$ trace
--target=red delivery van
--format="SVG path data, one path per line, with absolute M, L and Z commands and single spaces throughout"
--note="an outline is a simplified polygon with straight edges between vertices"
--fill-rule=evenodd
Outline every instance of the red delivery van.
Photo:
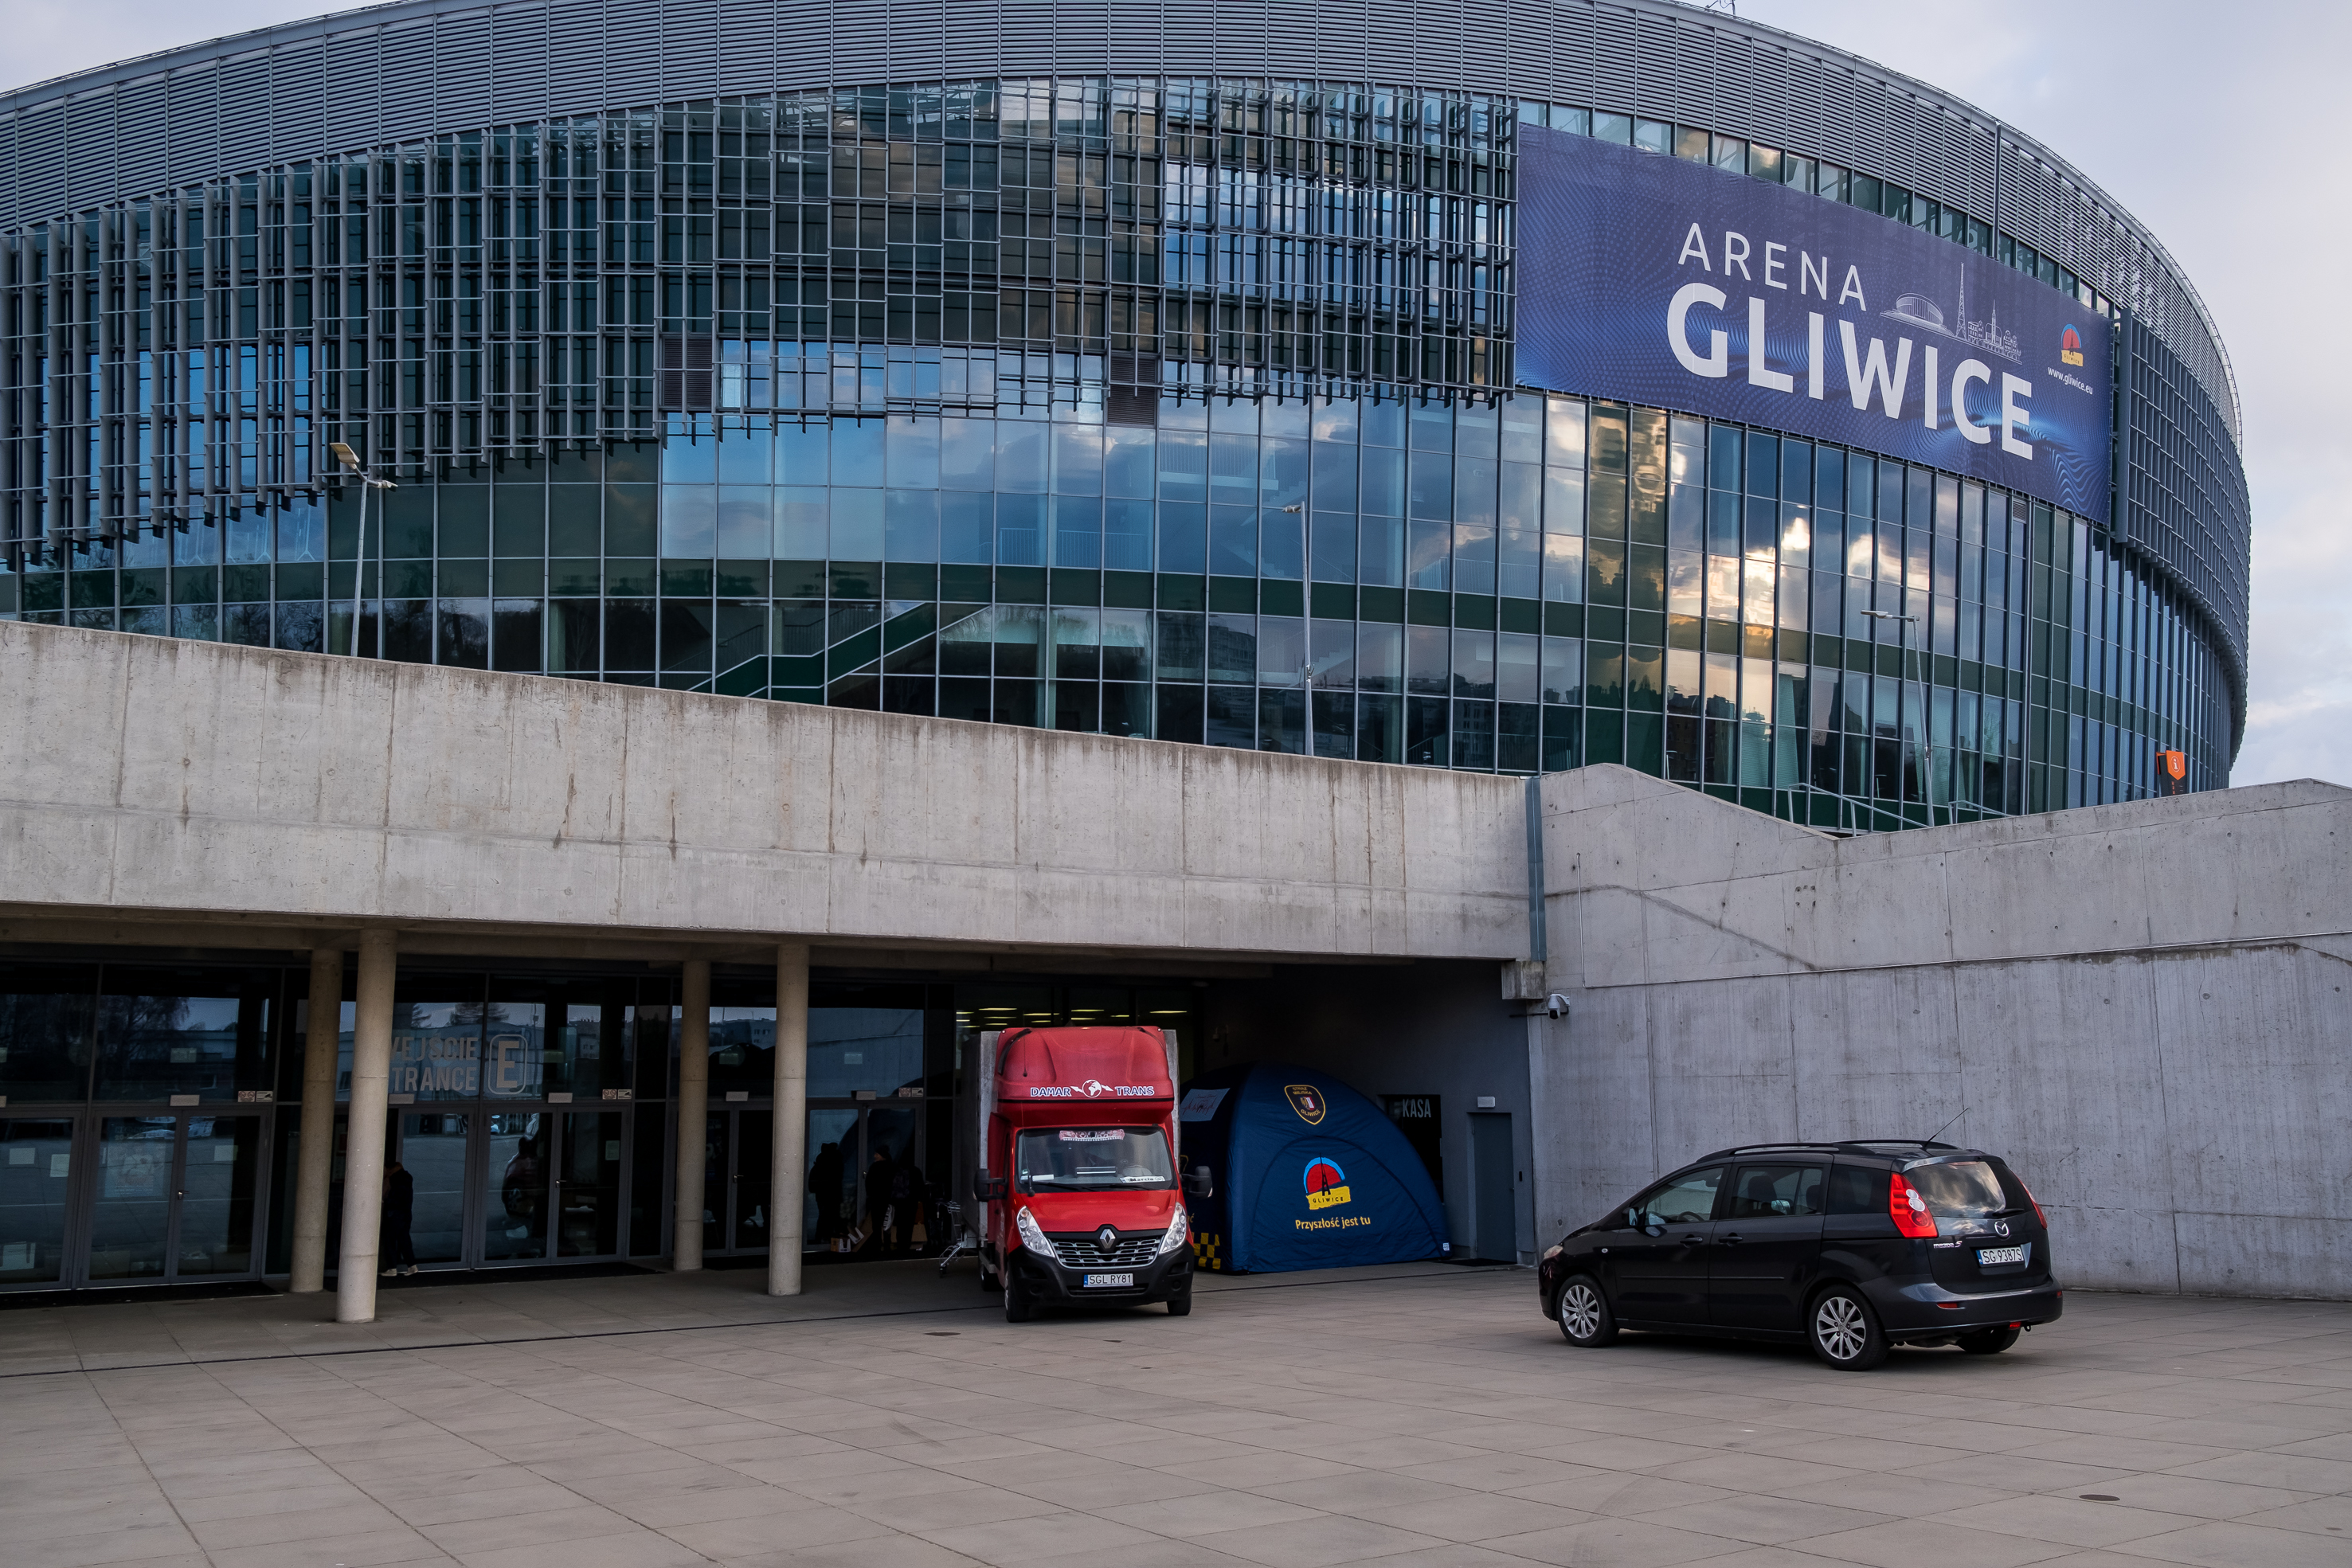
M 1008 1322 L 1027 1322 L 1043 1304 L 1167 1304 L 1171 1316 L 1190 1312 L 1193 1263 L 1184 1194 L 1207 1192 L 1205 1167 L 1181 1181 L 1173 1044 L 1160 1030 L 1146 1026 L 1013 1029 L 982 1040 L 988 1060 L 976 1063 L 979 1168 L 972 1191 L 982 1207 L 980 1251 L 983 1282 L 1001 1285 Z

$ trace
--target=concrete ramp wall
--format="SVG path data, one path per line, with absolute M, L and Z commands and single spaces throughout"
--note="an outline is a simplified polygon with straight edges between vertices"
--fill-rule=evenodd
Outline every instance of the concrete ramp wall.
M 2004 1155 L 2052 1213 L 2063 1279 L 2084 1286 L 2276 1295 L 2352 1296 L 2352 790 L 2306 781 L 1957 827 L 1842 840 L 1781 823 L 1621 768 L 1594 768 L 1544 780 L 1549 983 L 1576 1000 L 1568 1024 L 1538 1023 L 1532 1062 L 1545 1239 L 1600 1214 L 1656 1175 L 1713 1149 L 1742 1142 L 1934 1134 Z

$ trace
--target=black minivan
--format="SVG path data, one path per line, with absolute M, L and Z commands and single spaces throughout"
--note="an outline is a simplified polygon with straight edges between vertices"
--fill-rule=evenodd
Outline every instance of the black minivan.
M 2021 1331 L 2061 1316 L 2063 1292 L 2053 1280 L 2046 1220 L 2030 1191 L 2000 1157 L 1940 1143 L 1901 1140 L 1758 1145 L 1719 1150 L 1670 1175 L 1603 1218 L 1571 1232 L 1545 1253 L 1538 1272 L 1542 1306 L 1573 1346 L 1601 1346 L 1622 1327 L 1805 1343 L 1832 1368 L 1860 1371 L 1881 1364 L 1892 1344 L 1957 1345 L 1973 1354 L 1995 1354 L 2013 1345 Z

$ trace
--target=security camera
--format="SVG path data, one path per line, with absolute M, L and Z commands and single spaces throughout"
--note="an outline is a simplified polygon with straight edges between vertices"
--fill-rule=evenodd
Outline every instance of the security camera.
M 1565 993 L 1552 992 L 1547 996 L 1545 1008 L 1548 1018 L 1556 1020 L 1567 1018 L 1570 1009 L 1570 1000 Z

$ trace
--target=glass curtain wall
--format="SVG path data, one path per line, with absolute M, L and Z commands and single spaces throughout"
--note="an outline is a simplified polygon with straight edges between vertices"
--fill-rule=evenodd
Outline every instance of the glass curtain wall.
M 84 626 L 1297 753 L 1515 773 L 1618 761 L 1803 822 L 1874 829 L 2145 795 L 2162 751 L 2185 753 L 2189 789 L 2226 781 L 2234 678 L 2196 610 L 2126 541 L 2013 496 L 1863 455 L 1646 410 L 1511 390 L 1512 128 L 1529 118 L 1858 204 L 2001 258 L 2110 315 L 2104 295 L 1984 221 L 1858 172 L 1695 129 L 1553 106 L 1310 84 L 1118 80 L 987 82 L 758 97 L 476 133 L 289 167 L 16 236 L 17 365 L 82 388 L 61 402 L 11 383 L 26 429 L 0 614 Z M 319 489 L 310 454 L 332 435 L 403 476 L 361 524 L 359 492 Z M 46 360 L 67 302 L 104 300 L 67 361 Z M 164 308 L 205 291 L 235 308 Z

